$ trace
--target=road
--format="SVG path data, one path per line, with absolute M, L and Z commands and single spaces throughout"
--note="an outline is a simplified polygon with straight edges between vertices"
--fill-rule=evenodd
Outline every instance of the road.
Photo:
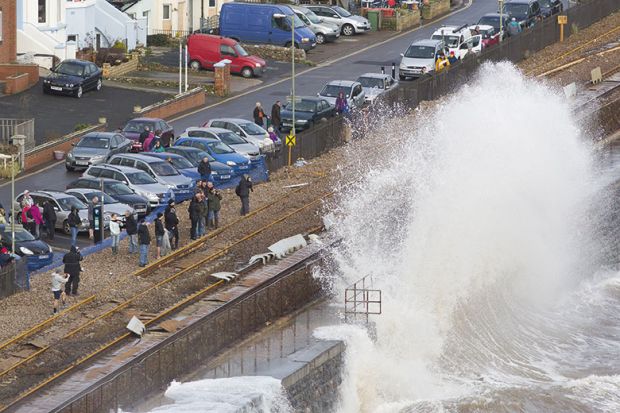
M 404 52 L 410 43 L 416 40 L 429 38 L 434 30 L 441 25 L 461 25 L 467 23 L 475 24 L 483 14 L 497 11 L 497 0 L 472 0 L 471 4 L 427 26 L 400 34 L 387 40 L 356 51 L 356 38 L 343 38 L 339 41 L 351 43 L 351 53 L 313 67 L 302 67 L 296 78 L 296 95 L 315 95 L 327 81 L 338 79 L 354 79 L 365 72 L 378 72 L 381 65 L 385 66 L 388 71 L 392 62 L 398 64 L 400 60 L 400 53 Z M 270 77 L 266 83 L 258 87 L 202 109 L 177 118 L 170 122 L 178 134 L 187 127 L 201 125 L 210 118 L 221 117 L 232 117 L 251 118 L 251 114 L 256 102 L 261 101 L 268 109 L 276 99 L 285 100 L 289 93 L 291 85 L 290 76 L 279 79 Z M 63 190 L 68 183 L 77 178 L 81 174 L 67 172 L 63 163 L 57 163 L 35 173 L 23 176 L 16 180 L 15 189 L 16 194 L 26 189 L 32 190 L 43 189 L 58 189 Z M 9 182 L 0 185 L 0 201 L 4 204 L 10 204 L 11 186 Z M 66 247 L 64 241 L 60 247 Z

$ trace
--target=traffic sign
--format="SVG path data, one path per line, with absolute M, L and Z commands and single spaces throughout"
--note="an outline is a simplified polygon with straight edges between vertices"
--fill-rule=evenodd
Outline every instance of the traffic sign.
M 286 145 L 290 147 L 296 145 L 296 136 L 291 134 L 286 136 Z
M 567 15 L 559 15 L 557 16 L 558 20 L 558 24 L 563 25 L 563 24 L 567 24 Z

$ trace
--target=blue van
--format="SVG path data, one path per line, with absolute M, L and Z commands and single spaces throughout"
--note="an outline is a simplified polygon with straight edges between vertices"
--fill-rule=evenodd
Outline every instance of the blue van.
M 314 34 L 293 11 L 289 6 L 285 5 L 228 2 L 222 5 L 220 13 L 220 35 L 232 38 L 239 42 L 273 44 L 279 46 L 290 47 L 292 39 L 291 33 L 292 19 L 294 19 L 295 32 L 294 37 L 296 46 L 307 51 L 316 46 L 316 38 Z

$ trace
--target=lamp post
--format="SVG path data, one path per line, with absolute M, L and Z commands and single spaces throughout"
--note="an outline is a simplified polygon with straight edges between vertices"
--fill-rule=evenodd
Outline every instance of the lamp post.
M 500 19 L 499 24 L 499 42 L 502 42 L 503 40 L 503 6 L 504 0 L 498 0 L 499 8 Z
M 292 84 L 291 90 L 292 100 L 292 135 L 295 142 L 296 140 L 296 128 L 295 99 L 295 13 L 291 17 L 291 48 L 292 70 L 292 76 L 291 80 Z M 291 166 L 291 156 L 292 146 L 289 146 L 289 154 L 288 165 Z
M 15 164 L 16 156 L 11 154 L 11 215 L 11 253 L 15 255 L 15 207 L 14 203 L 15 195 Z

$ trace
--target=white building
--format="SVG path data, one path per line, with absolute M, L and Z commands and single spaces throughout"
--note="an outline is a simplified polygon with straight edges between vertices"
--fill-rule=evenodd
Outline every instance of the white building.
M 74 42 L 68 42 L 66 34 L 66 0 L 16 0 L 17 16 L 17 50 L 19 57 L 24 60 L 31 60 L 45 67 L 51 67 L 53 61 L 51 56 L 55 56 L 60 59 L 75 58 L 76 46 Z
M 148 34 L 167 33 L 185 35 L 190 30 L 196 30 L 200 28 L 201 17 L 204 16 L 205 20 L 211 17 L 218 15 L 222 4 L 231 0 L 140 0 L 123 10 L 133 18 L 138 18 L 142 17 L 148 19 Z
M 146 19 L 142 18 L 135 20 L 112 5 L 105 0 L 74 0 L 66 3 L 66 33 L 69 39 L 77 43 L 78 48 L 92 47 L 96 49 L 113 46 L 115 42 L 120 41 L 130 50 L 135 49 L 138 44 L 146 45 Z

